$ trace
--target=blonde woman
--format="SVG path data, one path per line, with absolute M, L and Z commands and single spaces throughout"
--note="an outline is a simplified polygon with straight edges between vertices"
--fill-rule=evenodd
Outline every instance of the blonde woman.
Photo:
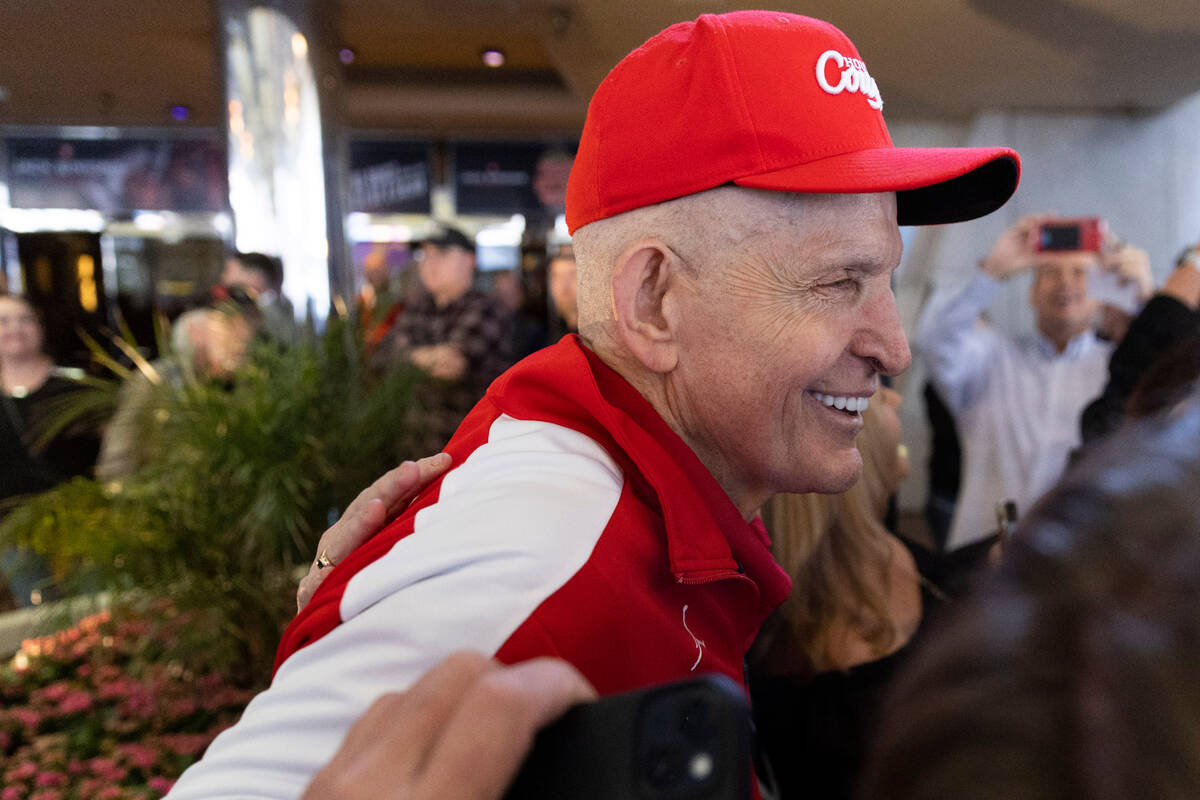
M 869 402 L 858 444 L 863 460 L 863 476 L 853 488 L 839 495 L 776 495 L 761 512 L 772 539 L 772 553 L 793 579 L 793 593 L 765 624 L 750 654 L 751 683 L 760 742 L 769 755 L 783 797 L 828 798 L 849 797 L 882 693 L 923 619 L 927 604 L 939 604 L 945 596 L 920 574 L 911 551 L 882 523 L 890 499 L 908 472 L 908 457 L 900 443 L 899 394 L 882 387 Z

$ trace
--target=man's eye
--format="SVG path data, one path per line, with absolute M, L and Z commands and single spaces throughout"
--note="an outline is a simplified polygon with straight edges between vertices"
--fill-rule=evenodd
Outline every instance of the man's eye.
M 851 278 L 846 278 L 841 280 L 827 284 L 825 288 L 838 292 L 857 290 L 858 286 L 858 282 L 857 279 Z

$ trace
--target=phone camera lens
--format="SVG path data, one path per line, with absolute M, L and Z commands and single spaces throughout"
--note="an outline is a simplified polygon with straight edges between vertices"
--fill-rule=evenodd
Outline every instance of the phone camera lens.
M 701 782 L 706 780 L 713 775 L 714 767 L 714 762 L 712 757 L 709 753 L 703 752 L 698 752 L 693 755 L 690 760 L 688 766 L 688 774 L 695 782 Z

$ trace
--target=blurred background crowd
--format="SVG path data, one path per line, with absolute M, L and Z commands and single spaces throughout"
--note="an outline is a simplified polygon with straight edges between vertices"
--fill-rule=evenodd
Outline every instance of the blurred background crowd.
M 724 2 L 388 2 L 198 3 L 56 0 L 0 6 L 0 606 L 8 611 L 101 592 L 143 591 L 147 603 L 169 593 L 183 613 L 207 614 L 227 645 L 171 655 L 243 688 L 262 678 L 317 536 L 372 478 L 398 462 L 438 452 L 490 382 L 519 359 L 576 331 L 576 265 L 561 213 L 587 98 L 609 64 L 675 18 L 733 8 Z M 854 37 L 879 84 L 897 145 L 1013 145 L 1025 162 L 1020 191 L 1000 213 L 948 228 L 904 229 L 905 257 L 893 281 L 915 366 L 872 398 L 861 443 L 865 477 L 843 496 L 778 496 L 762 514 L 797 591 L 764 628 L 749 657 L 759 727 L 785 796 L 849 797 L 895 670 L 943 609 L 963 596 L 977 572 L 1003 558 L 1013 530 L 1076 459 L 1127 422 L 1179 408 L 1200 370 L 1200 15 L 1183 0 L 1130 8 L 1103 0 L 922 2 L 903 4 L 831 2 L 790 11 L 823 15 Z M 34 741 L 0 726 L 0 760 Z M 19 634 L 0 655 L 25 654 Z

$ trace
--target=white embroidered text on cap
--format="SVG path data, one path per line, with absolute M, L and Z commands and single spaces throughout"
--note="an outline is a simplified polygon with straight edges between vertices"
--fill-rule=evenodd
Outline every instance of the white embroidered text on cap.
M 863 94 L 872 108 L 881 109 L 883 102 L 876 82 L 870 75 L 863 61 L 856 58 L 848 58 L 835 50 L 827 50 L 818 58 L 816 66 L 816 76 L 818 83 L 825 92 L 835 95 L 844 91 Z M 839 81 L 835 84 L 830 84 L 826 74 L 826 66 L 831 59 L 840 71 Z

